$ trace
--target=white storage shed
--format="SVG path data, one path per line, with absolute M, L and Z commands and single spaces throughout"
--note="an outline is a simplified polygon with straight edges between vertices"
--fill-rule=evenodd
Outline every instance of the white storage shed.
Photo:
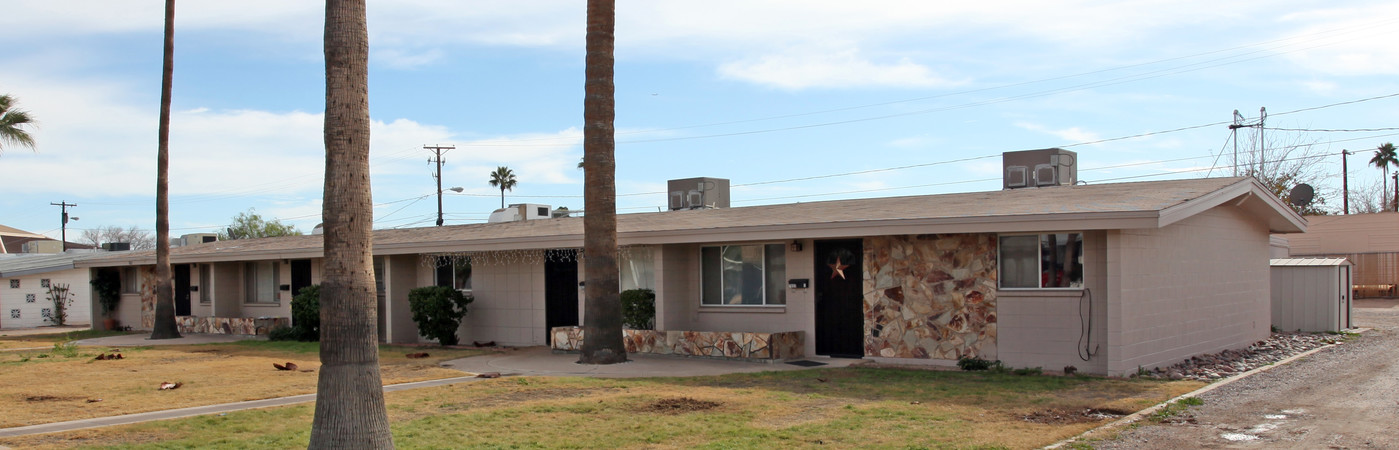
M 1286 258 L 1271 260 L 1271 291 L 1272 323 L 1275 328 L 1284 331 L 1323 332 L 1337 332 L 1351 327 L 1352 289 L 1352 264 L 1345 258 Z

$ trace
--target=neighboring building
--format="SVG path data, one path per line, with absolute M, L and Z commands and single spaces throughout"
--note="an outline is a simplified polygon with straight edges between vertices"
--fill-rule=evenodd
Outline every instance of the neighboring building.
M 657 292 L 657 330 L 801 332 L 803 354 L 867 357 L 891 362 L 951 365 L 962 355 L 1002 360 L 1006 365 L 1058 370 L 1070 364 L 1087 373 L 1119 375 L 1175 363 L 1189 356 L 1247 346 L 1270 335 L 1269 233 L 1305 232 L 1306 222 L 1255 181 L 1244 177 L 1062 186 L 982 192 L 618 215 L 623 289 L 645 287 Z M 493 341 L 505 345 L 545 345 L 554 326 L 578 325 L 582 307 L 577 250 L 584 240 L 581 217 L 375 231 L 373 252 L 380 295 L 380 339 L 390 342 L 420 342 L 405 299 L 409 289 L 434 284 L 453 285 L 476 296 L 461 330 L 462 342 Z M 179 316 L 190 331 L 254 332 L 257 317 L 290 317 L 290 298 L 300 287 L 319 282 L 323 236 L 310 235 L 207 243 L 172 249 Z M 151 327 L 154 252 L 144 251 L 82 260 L 79 267 L 121 267 L 134 285 L 122 305 L 122 323 Z
M 88 325 L 99 312 L 95 311 L 88 269 L 76 269 L 73 262 L 97 255 L 92 251 L 79 252 L 71 251 L 66 253 L 0 255 L 0 329 L 25 328 L 54 325 L 51 316 L 54 310 L 53 302 L 49 300 L 50 287 L 65 286 L 69 288 L 69 297 L 72 301 L 67 310 L 67 325 Z
M 1307 216 L 1309 225 L 1305 234 L 1293 234 L 1285 235 L 1290 246 L 1289 255 L 1295 258 L 1345 258 L 1353 264 L 1353 288 L 1356 298 L 1373 297 L 1393 297 L 1399 294 L 1399 246 L 1399 212 L 1383 212 L 1366 214 Z
M 41 253 L 60 253 L 64 251 L 63 242 L 46 236 L 0 225 L 0 254 Z M 90 245 L 69 242 L 67 246 L 68 250 L 91 249 L 95 248 Z

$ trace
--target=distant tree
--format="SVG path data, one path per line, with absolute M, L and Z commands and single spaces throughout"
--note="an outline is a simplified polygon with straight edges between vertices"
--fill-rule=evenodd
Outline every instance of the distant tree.
M 1399 155 L 1396 154 L 1396 147 L 1391 143 L 1385 143 L 1377 147 L 1374 157 L 1368 163 L 1384 170 L 1384 177 L 1382 180 L 1382 189 L 1381 196 L 1383 200 L 1382 202 L 1387 209 L 1392 201 L 1399 204 L 1399 198 L 1390 199 L 1387 183 L 1389 179 L 1388 168 L 1392 166 L 1399 167 Z M 1394 208 L 1399 210 L 1399 205 Z
M 136 227 L 124 228 L 120 226 L 108 226 L 84 230 L 81 235 L 81 242 L 97 247 L 104 243 L 129 243 L 132 250 L 147 250 L 155 248 L 155 236 L 149 231 L 143 230 Z
M 17 145 L 35 150 L 35 142 L 25 127 L 32 127 L 34 121 L 27 111 L 21 110 L 14 106 L 18 103 L 11 95 L 0 95 L 0 154 L 2 154 L 6 146 L 12 146 Z
M 1300 214 L 1309 215 L 1325 214 L 1326 198 L 1330 192 L 1323 189 L 1323 183 L 1332 175 L 1326 171 L 1327 165 L 1317 164 L 1325 155 L 1316 150 L 1313 143 L 1303 141 L 1300 136 L 1288 137 L 1284 135 L 1270 140 L 1260 149 L 1241 154 L 1237 163 L 1242 170 L 1241 175 L 1252 176 L 1262 184 L 1272 193 Z M 1299 207 L 1290 202 L 1291 190 L 1301 184 L 1308 184 L 1316 190 L 1313 201 L 1307 205 Z M 1255 142 L 1249 142 L 1248 147 L 1256 148 Z
M 1350 212 L 1354 214 L 1362 214 L 1392 211 L 1391 205 L 1384 200 L 1385 188 L 1378 184 L 1371 183 L 1367 185 L 1351 186 L 1349 194 L 1349 198 Z
M 513 190 L 517 183 L 516 177 L 512 170 L 504 166 L 500 166 L 494 171 L 490 175 L 489 185 L 493 187 L 498 187 L 501 191 L 501 208 L 505 207 L 504 195 L 506 190 Z
M 281 223 L 280 220 L 275 219 L 268 221 L 255 212 L 255 208 L 250 208 L 247 212 L 241 213 L 233 219 L 232 223 L 224 230 L 219 232 L 219 240 L 225 240 L 246 239 L 266 237 L 289 236 L 303 235 L 301 231 L 294 226 Z

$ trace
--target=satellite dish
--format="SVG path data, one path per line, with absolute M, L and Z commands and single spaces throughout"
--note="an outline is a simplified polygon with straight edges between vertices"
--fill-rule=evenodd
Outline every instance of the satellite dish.
M 1297 207 L 1304 207 L 1310 204 L 1314 198 L 1314 190 L 1312 186 L 1305 184 L 1299 184 L 1290 191 L 1290 203 Z

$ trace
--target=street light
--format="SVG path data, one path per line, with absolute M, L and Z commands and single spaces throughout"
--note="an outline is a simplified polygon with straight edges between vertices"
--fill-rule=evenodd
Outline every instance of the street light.
M 444 222 L 443 218 L 442 203 L 442 192 L 445 190 L 439 189 L 437 193 L 437 208 L 437 217 L 436 226 L 442 226 Z M 461 187 L 450 187 L 452 188 L 446 189 L 455 192 L 460 193 L 465 190 Z

